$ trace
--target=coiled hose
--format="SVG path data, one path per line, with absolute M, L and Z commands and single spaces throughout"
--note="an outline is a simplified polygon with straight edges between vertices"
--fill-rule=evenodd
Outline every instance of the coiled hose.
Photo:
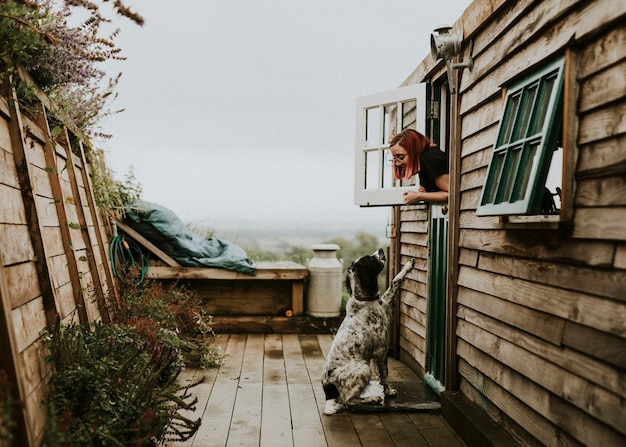
M 111 240 L 110 247 L 110 254 L 111 266 L 114 276 L 119 280 L 125 283 L 128 277 L 127 272 L 136 270 L 139 271 L 136 285 L 140 285 L 144 281 L 149 265 L 148 259 L 143 253 L 140 246 L 133 240 L 122 235 L 117 235 Z

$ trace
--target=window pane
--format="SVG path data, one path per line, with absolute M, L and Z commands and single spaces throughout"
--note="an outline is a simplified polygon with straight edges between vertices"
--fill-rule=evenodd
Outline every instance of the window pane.
M 497 146 L 508 144 L 511 140 L 511 136 L 513 127 L 519 106 L 521 96 L 521 92 L 510 96 L 507 101 L 503 119 L 501 125 L 500 131 L 500 135 L 498 139 Z
M 495 202 L 496 195 L 500 182 L 502 176 L 502 172 L 504 168 L 505 157 L 506 153 L 504 152 L 495 153 L 492 162 L 492 174 L 486 187 L 488 189 L 488 193 L 483 200 L 482 205 L 493 203 Z
M 365 171 L 365 190 L 378 189 L 379 169 L 379 151 L 367 151 L 365 155 L 365 164 L 366 162 Z
M 366 124 L 365 147 L 378 147 L 381 141 L 380 134 L 380 127 L 381 123 L 380 110 L 379 108 L 372 108 L 366 110 Z
M 556 74 L 552 74 L 549 78 L 545 79 L 542 85 L 540 97 L 538 99 L 536 109 L 534 113 L 532 124 L 527 135 L 532 136 L 538 133 L 542 132 L 544 125 L 548 108 L 550 104 L 552 93 L 556 79 Z
M 523 199 L 526 197 L 530 177 L 532 172 L 536 170 L 538 160 L 537 153 L 537 149 L 539 145 L 539 141 L 535 141 L 526 146 L 524 151 L 522 160 L 515 183 L 514 193 L 510 201 L 515 201 Z
M 383 152 L 383 158 L 385 162 L 383 166 L 383 170 L 382 187 L 385 188 L 389 188 L 394 186 L 394 182 L 392 169 L 393 165 L 392 160 L 392 156 L 389 150 L 385 149 Z
M 416 100 L 408 101 L 402 103 L 402 130 L 406 129 L 410 127 L 412 128 L 416 128 L 415 124 L 416 122 L 417 115 Z
M 560 192 L 562 185 L 563 151 L 562 147 L 556 147 L 552 156 L 545 186 L 551 193 L 555 203 L 556 211 L 561 210 L 561 197 Z
M 497 198 L 497 203 L 515 201 L 511 199 L 513 188 L 514 180 L 516 177 L 520 164 L 522 149 L 521 147 L 517 147 L 508 151 L 505 164 L 505 170 L 502 176 L 503 187 Z
M 396 134 L 397 112 L 398 112 L 396 103 L 391 105 L 384 106 L 384 131 L 382 143 L 384 144 L 388 144 L 392 136 Z
M 521 109 L 516 122 L 513 137 L 512 135 L 511 141 L 518 141 L 526 135 L 532 111 L 533 111 L 538 90 L 538 82 L 525 88 L 522 97 Z

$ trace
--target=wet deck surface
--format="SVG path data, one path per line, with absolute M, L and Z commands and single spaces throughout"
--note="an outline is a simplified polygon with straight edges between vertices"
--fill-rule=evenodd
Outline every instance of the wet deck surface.
M 206 380 L 190 390 L 198 399 L 196 411 L 188 416 L 202 419 L 202 424 L 193 438 L 185 442 L 169 443 L 168 447 L 251 446 L 284 447 L 334 446 L 341 447 L 359 446 L 464 447 L 465 445 L 445 421 L 438 410 L 438 399 L 408 367 L 393 358 L 389 363 L 389 381 L 399 388 L 399 396 L 395 399 L 387 399 L 383 407 L 360 406 L 333 416 L 326 416 L 323 411 L 325 401 L 320 379 L 324 359 L 332 341 L 332 335 L 274 334 L 233 334 L 218 336 L 217 342 L 226 356 L 224 363 L 220 368 L 203 371 L 189 370 L 181 374 L 180 381 L 194 380 L 203 375 Z

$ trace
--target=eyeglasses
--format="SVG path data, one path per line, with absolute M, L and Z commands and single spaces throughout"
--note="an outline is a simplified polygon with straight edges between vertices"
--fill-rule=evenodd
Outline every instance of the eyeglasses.
M 388 161 L 389 165 L 390 164 L 398 165 L 403 163 L 404 162 L 407 155 L 408 154 L 399 154 L 396 156 L 389 156 Z

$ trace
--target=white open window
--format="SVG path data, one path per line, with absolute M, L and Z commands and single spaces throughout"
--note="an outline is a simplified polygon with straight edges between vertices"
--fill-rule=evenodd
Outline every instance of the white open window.
M 425 134 L 425 103 L 426 91 L 425 84 L 415 84 L 389 91 L 358 98 L 356 106 L 355 182 L 355 204 L 362 206 L 378 206 L 403 205 L 403 191 L 416 187 L 393 178 L 389 141 L 393 135 L 407 128 L 412 128 Z

